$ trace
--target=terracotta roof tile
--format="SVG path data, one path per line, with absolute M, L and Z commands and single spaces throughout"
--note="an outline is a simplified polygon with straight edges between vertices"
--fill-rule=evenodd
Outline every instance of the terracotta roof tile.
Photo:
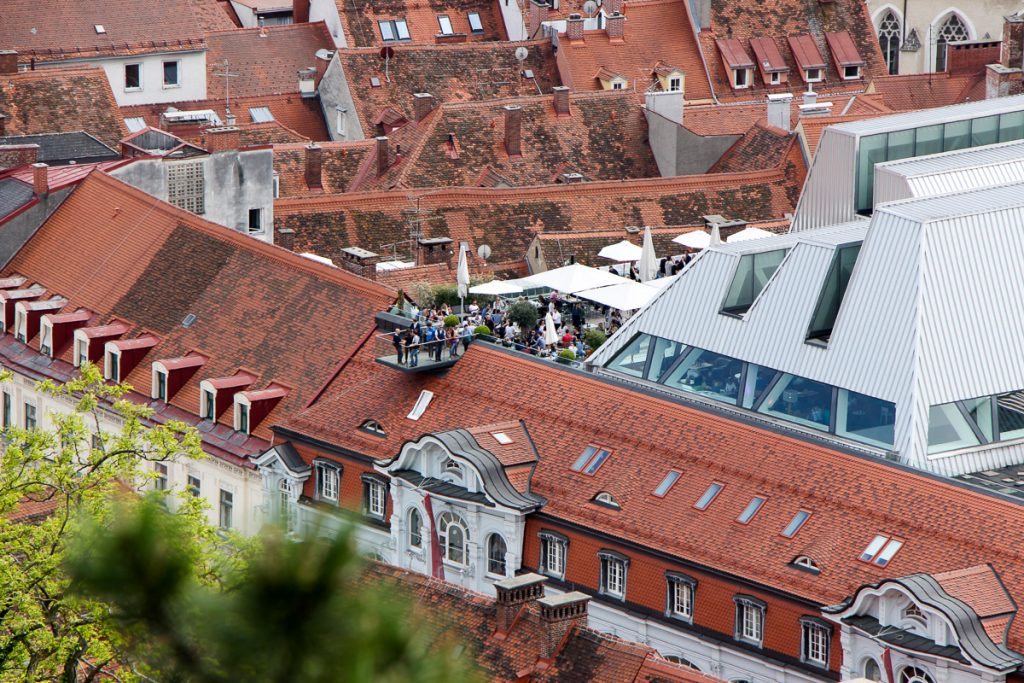
M 69 299 L 69 311 L 82 306 L 96 313 L 92 326 L 116 319 L 128 324 L 128 340 L 150 332 L 161 341 L 124 380 L 149 397 L 152 359 L 180 357 L 194 351 L 209 357 L 203 368 L 171 400 L 172 407 L 195 414 L 199 405 L 199 380 L 233 375 L 241 368 L 258 379 L 248 389 L 259 390 L 276 381 L 293 389 L 255 431 L 255 436 L 268 437 L 270 424 L 305 406 L 374 324 L 373 315 L 394 300 L 393 290 L 229 230 L 161 202 L 101 172 L 94 172 L 80 185 L 16 256 L 6 272 L 18 273 Z M 79 245 L 76 260 L 63 257 L 69 239 Z M 180 323 L 190 313 L 198 317 L 187 329 Z M 230 410 L 219 421 L 230 432 Z M 92 236 L 87 241 L 74 238 L 85 231 Z
M 741 138 L 709 169 L 708 173 L 723 173 L 753 171 L 778 167 L 789 150 L 792 134 L 763 122 L 758 122 Z
M 306 166 L 307 144 L 282 144 L 274 146 L 274 167 L 280 177 L 279 194 L 281 198 L 297 197 L 328 193 L 342 193 L 348 191 L 355 179 L 360 166 L 373 151 L 373 141 L 361 141 L 359 142 L 330 142 L 318 143 L 321 150 L 321 170 L 319 186 L 310 187 L 306 182 L 305 172 Z
M 255 98 L 284 93 L 299 95 L 298 72 L 304 68 L 316 66 L 315 54 L 320 49 L 334 51 L 334 42 L 324 22 L 268 26 L 263 29 L 239 29 L 207 33 L 209 48 L 206 58 L 207 74 L 207 97 L 211 100 L 222 100 L 225 96 L 225 79 L 215 74 L 223 71 L 224 60 L 228 61 L 231 71 L 239 75 L 230 79 L 231 98 Z
M 388 286 L 408 292 L 417 285 L 424 284 L 431 285 L 450 284 L 456 280 L 456 272 L 444 262 L 407 268 L 379 271 L 377 275 L 377 281 Z
M 848 454 L 559 367 L 552 363 L 517 355 L 477 342 L 445 376 L 409 376 L 374 363 L 370 344 L 359 353 L 318 403 L 286 424 L 289 429 L 372 456 L 392 456 L 405 440 L 485 420 L 524 420 L 541 455 L 531 491 L 548 499 L 543 514 L 618 537 L 820 604 L 834 604 L 886 577 L 959 570 L 985 557 L 1018 600 L 1024 589 L 1024 567 L 1018 557 L 1024 538 L 1021 504 L 889 463 Z M 896 535 L 907 542 L 884 570 L 856 559 L 876 534 Z M 591 440 L 611 448 L 611 455 L 592 478 L 573 473 L 569 467 Z M 622 506 L 611 516 L 586 505 L 596 492 L 608 490 Z M 766 495 L 767 502 L 750 525 L 736 524 L 736 517 L 754 495 Z M 434 392 L 434 401 L 417 422 L 404 418 L 423 388 Z M 726 484 L 713 505 L 701 512 L 692 506 L 712 480 Z M 684 474 L 666 497 L 658 498 L 651 494 L 671 466 Z M 792 539 L 780 533 L 799 509 L 811 510 L 811 517 Z M 357 425 L 372 417 L 387 428 L 386 438 L 361 437 Z M 806 553 L 822 568 L 818 575 L 795 570 L 788 563 Z M 1014 620 L 1008 645 L 1019 650 L 1024 643 L 1024 621 Z M 708 543 L 708 538 L 728 538 L 728 544 Z M 572 411 L 551 409 L 572 404 Z
M 969 98 L 982 99 L 979 95 L 978 84 L 982 84 L 982 92 L 985 79 L 984 73 L 935 73 L 883 76 L 872 80 L 872 90 L 881 96 L 887 106 L 894 111 L 906 111 L 945 106 L 965 101 Z
M 232 29 L 238 27 L 237 20 L 228 0 L 189 0 L 193 12 L 203 31 L 207 32 Z
M 558 56 L 559 70 L 564 84 L 578 91 L 601 90 L 602 86 L 596 75 L 601 68 L 626 76 L 636 86 L 635 90 L 641 93 L 651 85 L 655 68 L 661 62 L 677 67 L 685 73 L 684 93 L 686 100 L 703 100 L 711 98 L 711 92 L 701 59 L 700 51 L 693 34 L 686 0 L 639 0 L 626 3 L 625 39 L 621 41 L 609 39 L 606 30 L 585 31 L 584 41 L 572 43 L 564 39 L 560 42 Z
M 990 565 L 984 564 L 962 569 L 938 573 L 933 576 L 948 594 L 965 602 L 982 618 L 1006 614 L 1016 612 L 1016 606 L 998 577 Z
M 406 19 L 410 42 L 416 44 L 434 44 L 441 29 L 438 17 L 442 15 L 448 16 L 455 34 L 464 34 L 466 42 L 507 40 L 503 21 L 496 2 L 492 0 L 434 0 L 424 3 L 413 0 L 336 0 L 337 7 L 349 45 L 353 47 L 378 47 L 385 44 L 378 24 L 380 20 Z M 468 17 L 469 12 L 478 13 L 483 30 L 477 34 L 472 31 Z M 391 43 L 398 49 L 410 43 Z
M 105 72 L 99 67 L 81 66 L 76 68 L 42 69 L 0 77 L 0 113 L 6 114 L 6 135 L 12 135 L 81 131 L 85 131 L 110 146 L 115 146 L 128 132 L 122 120 Z

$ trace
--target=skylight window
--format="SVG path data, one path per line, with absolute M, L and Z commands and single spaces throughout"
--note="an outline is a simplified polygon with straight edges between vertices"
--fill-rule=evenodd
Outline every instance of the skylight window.
M 571 467 L 571 471 L 580 472 L 593 476 L 603 463 L 610 455 L 610 451 L 597 446 L 590 445 L 578 458 Z
M 491 434 L 499 444 L 503 445 L 507 445 L 512 443 L 512 439 L 508 435 L 503 432 L 496 432 Z
M 712 483 L 695 504 L 695 507 L 700 510 L 706 510 L 723 488 L 723 485 L 718 483 Z
M 419 420 L 429 405 L 434 395 L 430 390 L 422 390 L 411 412 L 407 416 L 408 419 L 413 420 Z
M 254 107 L 248 109 L 253 123 L 265 123 L 274 121 L 274 117 L 268 107 Z
M 143 117 L 127 117 L 124 121 L 129 131 L 133 133 L 140 131 L 146 128 L 146 123 Z
M 96 34 L 105 34 L 106 32 L 104 25 L 100 24 L 95 24 L 94 27 Z
M 742 315 L 746 313 L 784 259 L 789 250 L 782 249 L 765 252 L 743 255 L 740 259 L 722 307 L 722 312 L 734 315 Z
M 453 27 L 450 18 L 446 15 L 439 15 L 438 20 L 441 34 L 446 35 L 450 35 L 454 33 Z
M 670 470 L 652 494 L 658 497 L 664 497 L 680 477 L 681 473 L 676 470 Z
M 787 538 L 793 538 L 802 527 L 810 516 L 809 512 L 800 509 L 782 532 L 782 535 Z
M 834 326 L 861 247 L 861 243 L 838 247 L 821 291 L 806 338 L 828 344 Z
M 743 524 L 747 524 L 761 508 L 765 502 L 765 498 L 761 497 L 754 497 L 740 515 L 737 519 L 737 521 Z
M 468 14 L 468 19 L 472 33 L 483 33 L 483 27 L 479 12 L 472 12 Z
M 862 554 L 859 559 L 864 562 L 872 563 L 880 567 L 886 567 L 889 563 L 904 544 L 904 542 L 896 539 L 892 539 L 883 535 L 877 535 L 871 542 Z

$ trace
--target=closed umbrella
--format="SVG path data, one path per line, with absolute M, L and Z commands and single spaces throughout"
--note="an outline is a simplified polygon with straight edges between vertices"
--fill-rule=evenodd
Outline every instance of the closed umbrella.
M 546 315 L 545 319 L 544 342 L 546 346 L 552 346 L 558 343 L 559 338 L 555 326 L 554 320 L 551 312 L 549 311 Z
M 717 223 L 713 223 L 709 240 L 709 245 L 717 245 L 722 243 L 719 227 Z
M 460 306 L 463 316 L 465 312 L 464 299 L 468 293 L 470 281 L 465 245 L 461 245 L 457 270 L 457 290 L 460 301 Z
M 630 262 L 639 260 L 642 255 L 642 248 L 626 240 L 614 243 L 603 248 L 599 251 L 598 256 L 618 263 Z
M 708 233 L 702 230 L 695 230 L 679 235 L 672 239 L 672 242 L 693 249 L 704 249 L 710 244 L 710 237 Z
M 642 254 L 638 265 L 641 282 L 647 282 L 656 278 L 658 264 L 653 242 L 650 227 L 646 225 L 645 229 L 642 248 Z

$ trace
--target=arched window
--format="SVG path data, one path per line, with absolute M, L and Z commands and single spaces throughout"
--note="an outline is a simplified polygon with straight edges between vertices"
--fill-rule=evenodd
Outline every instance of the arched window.
M 820 568 L 813 559 L 805 555 L 800 555 L 793 559 L 791 563 L 793 566 L 807 570 L 816 573 L 820 572 Z
M 888 68 L 888 73 L 894 75 L 898 73 L 901 42 L 901 25 L 894 13 L 890 10 L 886 12 L 879 23 L 878 34 L 881 49 Z
M 468 531 L 465 522 L 458 516 L 450 512 L 443 512 L 438 519 L 438 535 L 444 560 L 456 564 L 463 565 L 467 564 L 467 553 Z
M 667 661 L 689 667 L 698 671 L 702 670 L 695 664 L 681 656 L 669 655 L 663 658 Z
M 408 517 L 409 541 L 410 548 L 422 548 L 422 518 L 417 508 L 411 508 Z
M 863 674 L 864 678 L 870 681 L 879 682 L 881 681 L 881 672 L 879 664 L 873 658 L 869 658 L 865 660 L 863 667 Z
M 917 620 L 923 623 L 926 621 L 922 612 L 918 605 L 912 602 L 903 610 L 902 615 L 904 618 Z
M 493 534 L 489 537 L 487 546 L 488 558 L 488 573 L 502 576 L 506 576 L 506 562 L 505 557 L 507 550 L 507 546 L 502 536 L 498 534 Z
M 593 500 L 597 503 L 612 508 L 619 509 L 620 506 L 613 496 L 607 492 L 603 491 L 598 493 Z
M 943 23 L 936 33 L 935 60 L 935 72 L 943 72 L 947 70 L 948 62 L 948 42 L 968 40 L 970 36 L 967 27 L 961 18 L 955 14 L 950 14 Z
M 442 466 L 442 475 L 450 475 L 451 479 L 461 482 L 463 477 L 463 470 L 459 463 L 453 459 L 449 457 L 444 462 Z
M 908 666 L 901 669 L 898 678 L 899 683 L 934 683 L 934 680 L 926 670 L 920 667 L 912 666 Z

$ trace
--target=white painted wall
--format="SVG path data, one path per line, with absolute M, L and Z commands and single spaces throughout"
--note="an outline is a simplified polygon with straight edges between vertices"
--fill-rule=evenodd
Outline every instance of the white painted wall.
M 118 106 L 203 100 L 207 98 L 206 77 L 206 51 L 202 51 L 150 54 L 124 58 L 114 58 L 99 60 L 99 64 L 105 70 Z M 141 89 L 136 90 L 125 90 L 125 68 L 126 64 L 140 64 L 142 75 Z M 179 86 L 163 86 L 163 62 L 179 60 Z
M 324 21 L 334 40 L 336 47 L 343 48 L 348 47 L 346 38 L 342 26 L 337 6 L 335 0 L 311 0 L 310 5 L 309 22 Z

